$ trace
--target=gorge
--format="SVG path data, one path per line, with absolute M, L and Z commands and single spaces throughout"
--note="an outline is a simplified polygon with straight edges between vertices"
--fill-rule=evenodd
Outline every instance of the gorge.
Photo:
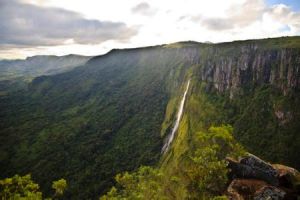
M 80 59 L 80 65 L 56 74 L 39 74 L 26 83 L 26 87 L 11 90 L 6 81 L 1 81 L 0 114 L 0 178 L 11 177 L 15 174 L 32 174 L 32 178 L 38 182 L 44 194 L 50 194 L 51 182 L 63 177 L 69 182 L 64 199 L 96 199 L 101 195 L 106 194 L 115 183 L 114 176 L 125 171 L 134 172 L 144 165 L 156 167 L 164 176 L 155 177 L 165 183 L 168 199 L 184 199 L 194 194 L 193 177 L 187 171 L 201 166 L 197 159 L 190 159 L 201 155 L 218 159 L 212 162 L 222 176 L 225 153 L 236 155 L 246 151 L 254 154 L 269 162 L 285 164 L 299 170 L 300 166 L 299 148 L 300 142 L 300 97 L 300 36 L 238 41 L 214 44 L 188 41 L 134 49 L 114 49 L 103 55 Z M 152 172 L 147 167 L 139 173 Z M 221 189 L 217 191 L 208 195 L 219 195 Z M 200 148 L 204 153 L 199 155 L 196 150 Z M 10 78 L 14 81 L 18 84 L 19 79 Z

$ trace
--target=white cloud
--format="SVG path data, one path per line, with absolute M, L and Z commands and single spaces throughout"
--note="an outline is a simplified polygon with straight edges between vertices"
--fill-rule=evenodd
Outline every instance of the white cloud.
M 24 0 L 22 1 L 46 8 L 51 7 L 56 7 L 71 10 L 69 11 L 80 13 L 85 19 L 95 19 L 101 21 L 123 22 L 130 27 L 139 27 L 139 32 L 127 41 L 119 42 L 115 40 L 106 41 L 101 44 L 85 45 L 78 45 L 76 39 L 71 37 L 64 41 L 66 45 L 47 47 L 43 47 L 42 52 L 58 54 L 79 53 L 87 55 L 94 55 L 103 53 L 113 48 L 136 47 L 141 46 L 152 45 L 187 40 L 206 41 L 219 42 L 255 38 L 260 38 L 300 34 L 300 12 L 295 12 L 286 5 L 281 4 L 268 7 L 264 0 L 228 0 L 224 1 L 216 0 L 150 0 L 129 0 L 125 1 L 115 0 L 106 1 L 102 0 Z M 41 48 L 35 52 L 41 53 Z M 87 32 L 86 38 L 90 37 Z
M 152 16 L 156 14 L 157 10 L 151 7 L 148 3 L 144 2 L 142 2 L 138 4 L 131 9 L 132 13 L 134 14 L 138 14 L 148 16 Z
M 81 44 L 86 44 L 101 43 L 108 40 L 117 40 L 121 41 L 130 39 L 137 32 L 135 28 L 131 27 L 127 27 L 125 23 L 105 21 L 86 19 L 76 12 L 67 10 L 60 8 L 50 8 L 21 3 L 16 0 L 2 0 L 0 11 L 0 45 L 32 46 L 44 46 L 61 45 L 67 40 L 72 40 L 76 43 Z
M 273 5 L 265 14 L 265 17 L 269 17 L 270 18 L 269 20 L 281 27 L 288 26 L 290 29 L 289 33 L 293 35 L 300 34 L 300 12 L 295 12 L 289 7 L 283 4 Z

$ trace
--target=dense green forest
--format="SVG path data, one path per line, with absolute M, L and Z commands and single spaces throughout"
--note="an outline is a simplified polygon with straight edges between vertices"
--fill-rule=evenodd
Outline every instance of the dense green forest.
M 10 90 L 0 96 L 0 178 L 12 177 L 16 174 L 24 175 L 30 173 L 33 179 L 40 185 L 45 197 L 52 195 L 51 182 L 62 178 L 67 180 L 68 185 L 62 198 L 69 199 L 96 199 L 105 194 L 102 199 L 134 198 L 141 199 L 148 197 L 153 199 L 216 198 L 222 199 L 222 191 L 226 182 L 224 158 L 228 155 L 235 157 L 249 151 L 269 161 L 283 163 L 299 169 L 300 123 L 299 91 L 300 85 L 300 36 L 272 39 L 241 41 L 217 44 L 205 44 L 193 42 L 186 42 L 136 49 L 113 50 L 104 55 L 91 58 L 87 63 L 68 72 L 50 76 L 40 76 L 18 91 Z M 174 123 L 179 102 L 182 97 L 188 78 L 191 82 L 179 128 L 170 150 L 165 154 L 161 155 L 161 148 Z
M 23 199 L 28 199 L 39 200 L 44 199 L 42 192 L 41 192 L 38 184 L 32 181 L 31 176 L 29 173 L 28 175 L 22 176 L 16 175 L 11 178 L 6 178 L 2 180 L 0 180 L 0 195 L 1 199 L 12 199 L 16 200 Z M 51 197 L 45 198 L 48 199 L 48 200 L 60 198 L 63 194 L 67 186 L 67 183 L 65 179 L 59 179 L 61 180 L 53 181 L 52 185 L 52 189 L 54 189 L 54 191 L 52 195 L 52 199 Z
M 237 157 L 241 156 L 245 153 L 242 147 L 233 139 L 232 132 L 232 127 L 228 126 L 223 126 L 219 127 L 211 127 L 205 132 L 196 132 L 194 142 L 195 148 L 187 153 L 186 153 L 184 162 L 185 166 L 182 170 L 181 174 L 176 173 L 170 176 L 170 170 L 164 168 L 156 169 L 149 167 L 142 167 L 137 170 L 137 172 L 130 173 L 126 172 L 122 174 L 117 174 L 116 179 L 118 188 L 114 187 L 105 195 L 99 198 L 103 200 L 108 199 L 191 199 L 227 199 L 221 196 L 226 187 L 227 181 L 227 172 L 226 163 L 224 159 L 228 156 L 233 157 Z M 177 166 L 168 165 L 168 167 L 173 168 Z
M 91 57 L 70 54 L 65 56 L 51 56 L 43 55 L 28 57 L 26 59 L 4 60 L 0 59 L 0 82 L 3 81 L 18 79 L 25 80 L 30 80 L 38 76 L 45 75 L 52 75 L 72 70 L 76 67 L 85 64 Z

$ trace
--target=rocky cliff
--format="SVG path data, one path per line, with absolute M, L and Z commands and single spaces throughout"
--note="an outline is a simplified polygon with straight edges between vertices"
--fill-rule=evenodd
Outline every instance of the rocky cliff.
M 299 136 L 300 124 L 297 122 L 300 117 L 300 49 L 299 37 L 293 38 L 280 38 L 267 40 L 249 41 L 244 41 L 203 46 L 199 50 L 199 60 L 196 61 L 192 76 L 197 84 L 199 83 L 204 90 L 199 92 L 208 94 L 208 100 L 218 109 L 223 110 L 220 114 L 225 116 L 218 120 L 224 123 L 229 123 L 234 125 L 235 133 L 236 138 L 252 152 L 272 161 L 285 163 L 297 168 L 300 167 L 300 161 L 296 153 L 299 143 Z M 198 89 L 193 89 L 195 93 L 199 93 Z
M 279 49 L 267 48 L 263 48 L 251 43 L 249 44 L 244 44 L 236 46 L 236 48 L 232 48 L 231 44 L 225 45 L 217 45 L 206 50 L 202 55 L 200 59 L 200 69 L 198 73 L 202 80 L 212 84 L 220 92 L 229 91 L 231 98 L 243 88 L 265 84 L 270 84 L 280 88 L 283 93 L 287 94 L 289 90 L 299 90 L 300 84 L 300 49 L 290 48 Z

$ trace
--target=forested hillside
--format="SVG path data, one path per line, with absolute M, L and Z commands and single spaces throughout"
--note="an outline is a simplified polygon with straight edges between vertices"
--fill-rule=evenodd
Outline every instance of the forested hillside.
M 70 71 L 55 75 L 37 77 L 22 91 L 8 93 L 0 97 L 0 164 L 1 178 L 22 174 L 31 173 L 34 180 L 38 182 L 45 194 L 50 194 L 50 182 L 64 177 L 69 183 L 64 197 L 68 199 L 95 199 L 109 191 L 114 182 L 114 176 L 119 173 L 138 169 L 142 165 L 156 166 L 160 171 L 154 174 L 164 173 L 161 181 L 165 184 L 161 196 L 167 194 L 166 199 L 182 199 L 190 195 L 210 197 L 213 193 L 204 194 L 192 188 L 198 186 L 192 183 L 194 174 L 188 174 L 187 170 L 201 165 L 201 151 L 205 152 L 214 169 L 222 171 L 224 165 L 220 160 L 228 155 L 235 156 L 243 154 L 241 144 L 249 151 L 269 161 L 283 163 L 299 169 L 300 119 L 299 93 L 300 85 L 300 36 L 272 39 L 241 41 L 217 44 L 205 44 L 193 42 L 183 42 L 145 48 L 114 50 L 102 56 L 93 57 L 85 64 Z M 177 110 L 188 80 L 191 80 L 179 128 L 171 147 L 164 155 L 160 154 L 164 140 L 170 132 L 175 120 Z M 153 173 L 143 167 L 139 173 Z M 211 184 L 211 180 L 203 180 L 203 184 Z M 221 143 L 213 138 L 221 138 Z M 227 180 L 221 178 L 220 183 Z M 219 184 L 215 187 L 225 187 Z M 219 195 L 219 189 L 214 195 Z M 230 124 L 233 128 L 223 124 Z
M 41 56 L 26 57 L 26 59 L 8 60 L 0 60 L 0 96 L 5 95 L 9 92 L 21 90 L 27 88 L 28 84 L 35 78 L 40 76 L 49 75 L 53 75 L 69 71 L 73 69 L 86 63 L 91 57 L 87 56 L 74 55 L 58 56 L 45 55 Z
M 78 66 L 85 64 L 91 57 L 85 56 L 76 55 L 56 56 L 52 56 L 44 55 L 42 56 L 37 56 L 29 57 L 23 60 L 22 59 L 14 60 L 0 60 L 0 81 L 14 79 L 18 78 L 22 78 L 26 80 L 34 78 L 38 76 L 45 75 L 51 75 L 56 74 L 70 70 Z

